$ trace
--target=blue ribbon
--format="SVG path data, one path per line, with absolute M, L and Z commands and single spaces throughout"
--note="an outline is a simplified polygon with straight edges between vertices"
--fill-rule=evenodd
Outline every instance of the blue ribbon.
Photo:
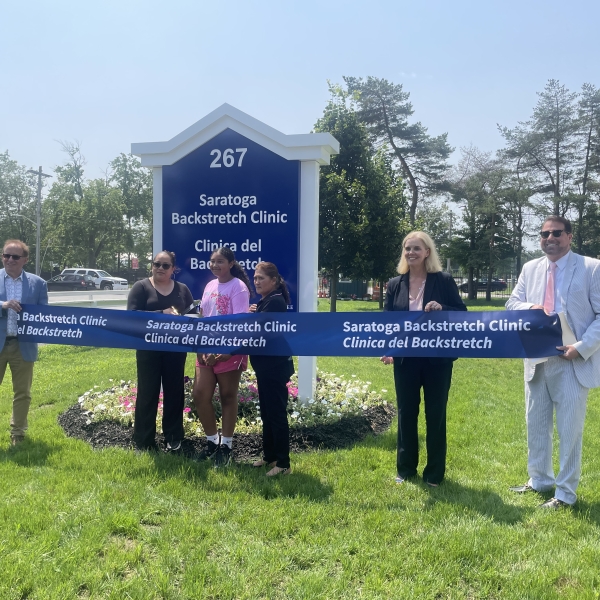
M 33 305 L 24 305 L 18 321 L 19 341 L 89 346 L 168 351 L 295 356 L 397 356 L 491 358 L 534 358 L 562 354 L 555 347 L 563 344 L 559 319 L 540 310 L 483 312 L 450 312 L 304 313 L 269 313 L 243 314 L 208 318 L 182 317 L 149 312 Z

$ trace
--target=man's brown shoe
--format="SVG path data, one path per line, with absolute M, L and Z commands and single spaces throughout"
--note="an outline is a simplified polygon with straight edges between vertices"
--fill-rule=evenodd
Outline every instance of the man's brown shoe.
M 11 436 L 11 446 L 13 446 L 13 447 L 18 445 L 24 441 L 24 436 Z

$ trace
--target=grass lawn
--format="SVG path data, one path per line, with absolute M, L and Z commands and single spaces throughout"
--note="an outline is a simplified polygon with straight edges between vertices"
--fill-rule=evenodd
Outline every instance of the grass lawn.
M 521 360 L 458 360 L 448 410 L 449 450 L 447 481 L 436 490 L 416 481 L 395 486 L 395 426 L 387 434 L 358 443 L 351 449 L 293 455 L 293 476 L 267 481 L 263 471 L 239 465 L 222 472 L 177 457 L 142 455 L 120 450 L 93 451 L 86 443 L 65 437 L 56 417 L 94 384 L 108 388 L 110 379 L 135 378 L 135 352 L 45 345 L 36 368 L 28 440 L 15 450 L 9 450 L 10 376 L 0 388 L 0 496 L 0 600 L 106 598 L 160 599 L 469 598 L 597 598 L 600 594 L 600 435 L 598 390 L 590 394 L 584 444 L 583 474 L 575 509 L 548 513 L 536 509 L 541 497 L 511 495 L 508 486 L 526 482 L 526 448 Z M 393 402 L 393 371 L 374 358 L 320 358 L 320 369 L 369 380 Z M 339 302 L 338 309 L 374 310 L 377 303 Z M 187 372 L 194 370 L 190 355 Z

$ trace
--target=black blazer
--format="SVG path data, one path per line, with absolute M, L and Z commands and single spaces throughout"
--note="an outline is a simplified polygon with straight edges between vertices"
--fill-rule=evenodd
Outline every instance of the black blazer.
M 441 272 L 428 273 L 423 294 L 423 308 L 429 301 L 435 301 L 441 304 L 444 311 L 466 311 L 467 309 L 461 297 L 454 279 L 449 273 Z M 388 282 L 386 298 L 384 307 L 384 311 L 409 311 L 409 272 L 392 279 Z M 456 358 L 441 358 L 430 357 L 429 362 L 440 364 L 456 360 Z
M 287 382 L 294 372 L 294 366 L 292 356 L 286 356 L 250 355 L 250 361 L 257 377 L 284 378 Z M 279 290 L 275 290 L 258 302 L 256 312 L 287 312 L 287 304 L 283 296 Z

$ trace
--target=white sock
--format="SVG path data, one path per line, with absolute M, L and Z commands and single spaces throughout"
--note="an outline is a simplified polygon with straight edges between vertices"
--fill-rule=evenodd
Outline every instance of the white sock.
M 229 437 L 221 436 L 221 444 L 227 445 L 231 450 L 232 447 L 232 443 L 233 437 Z
M 213 442 L 214 444 L 219 445 L 219 441 L 220 437 L 218 432 L 217 434 L 210 436 L 206 436 L 207 441 Z

